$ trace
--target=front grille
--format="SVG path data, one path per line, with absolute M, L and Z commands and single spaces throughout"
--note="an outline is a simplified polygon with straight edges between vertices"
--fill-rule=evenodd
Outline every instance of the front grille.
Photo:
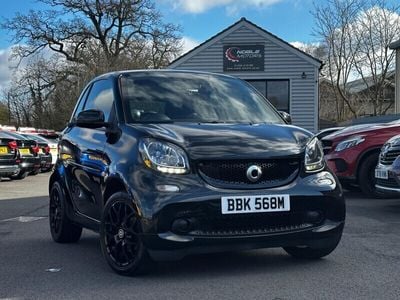
M 226 236 L 249 235 L 258 235 L 278 233 L 289 231 L 293 231 L 306 229 L 312 227 L 313 225 L 309 223 L 303 223 L 303 224 L 284 226 L 269 227 L 253 229 L 248 229 L 226 230 L 207 230 L 203 231 L 199 230 L 191 232 L 191 235 L 200 236 Z
M 198 218 L 196 220 L 197 225 L 195 229 L 189 233 L 190 235 L 211 236 L 221 236 L 244 235 L 264 234 L 305 229 L 313 226 L 313 224 L 304 222 L 304 213 L 276 213 L 265 213 L 229 216 L 230 215 L 223 215 L 211 217 L 207 216 Z
M 322 143 L 323 149 L 324 154 L 328 154 L 331 151 L 333 142 L 330 140 L 326 140 L 322 139 Z
M 376 179 L 376 183 L 377 185 L 389 188 L 394 188 L 399 189 L 400 187 L 400 186 L 396 181 L 394 178 L 389 178 L 387 179 Z
M 392 147 L 387 150 L 388 151 L 381 152 L 380 159 L 380 163 L 384 165 L 391 165 L 394 161 L 400 154 L 400 148 L 398 147 Z
M 300 159 L 296 158 L 290 159 L 279 159 L 259 160 L 255 161 L 249 160 L 229 160 L 207 161 L 203 161 L 198 164 L 198 169 L 201 176 L 206 182 L 216 187 L 231 188 L 267 188 L 279 186 L 287 184 L 293 180 L 297 175 L 300 165 Z M 254 165 L 257 166 L 261 169 L 262 173 L 261 177 L 255 182 L 253 182 L 248 179 L 246 174 L 249 167 Z

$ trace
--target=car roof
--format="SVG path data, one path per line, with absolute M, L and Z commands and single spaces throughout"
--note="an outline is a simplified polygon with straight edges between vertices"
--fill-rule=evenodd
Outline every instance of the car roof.
M 27 140 L 27 138 L 21 135 L 14 132 L 4 131 L 0 131 L 1 134 L 1 132 L 3 133 L 7 136 L 15 139 L 16 138 L 22 140 Z
M 200 71 L 190 70 L 184 70 L 162 69 L 138 69 L 136 70 L 125 70 L 109 72 L 98 76 L 91 81 L 100 80 L 98 79 L 116 78 L 120 76 L 120 75 L 129 74 L 136 74 L 140 73 L 155 74 L 169 73 L 174 74 L 172 73 L 179 74 L 190 74 L 209 75 L 228 78 L 232 78 L 236 79 L 238 78 L 230 75 Z

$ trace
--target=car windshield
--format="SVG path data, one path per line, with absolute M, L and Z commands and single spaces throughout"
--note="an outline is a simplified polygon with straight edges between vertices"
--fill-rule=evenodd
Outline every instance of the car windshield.
M 284 124 L 283 120 L 271 104 L 246 82 L 229 77 L 198 73 L 152 72 L 144 73 L 125 73 L 120 79 L 121 93 L 124 103 L 125 114 L 128 123 L 140 123 L 185 122 L 210 123 L 277 123 Z

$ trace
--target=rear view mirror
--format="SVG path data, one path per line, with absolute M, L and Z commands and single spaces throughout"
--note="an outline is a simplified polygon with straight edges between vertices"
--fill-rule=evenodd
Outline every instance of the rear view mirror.
M 291 124 L 292 122 L 292 120 L 290 114 L 284 111 L 279 111 L 279 113 L 284 120 L 287 124 Z
M 96 128 L 107 127 L 108 125 L 109 124 L 104 121 L 104 114 L 102 111 L 93 109 L 89 109 L 81 112 L 78 115 L 75 124 L 76 126 L 86 128 Z

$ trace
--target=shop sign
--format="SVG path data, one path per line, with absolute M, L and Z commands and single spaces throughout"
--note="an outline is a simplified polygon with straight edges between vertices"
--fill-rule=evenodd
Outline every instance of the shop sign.
M 223 71 L 264 71 L 264 45 L 240 45 L 235 46 L 223 46 Z

